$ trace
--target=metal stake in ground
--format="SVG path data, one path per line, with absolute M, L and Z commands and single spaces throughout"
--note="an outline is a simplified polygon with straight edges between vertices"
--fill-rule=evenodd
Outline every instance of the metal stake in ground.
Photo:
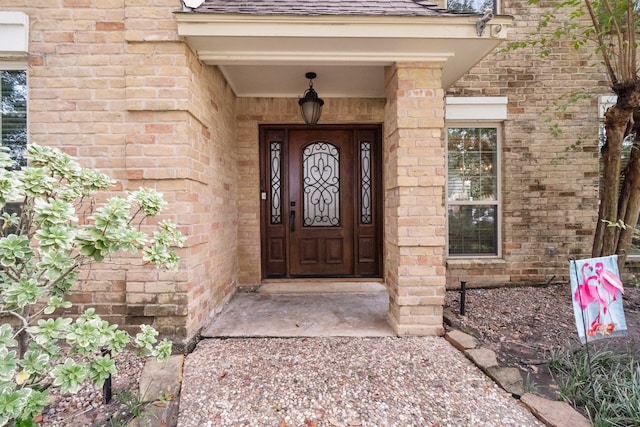
M 595 406 L 596 398 L 592 370 L 592 366 L 590 352 L 588 335 L 587 331 L 587 327 L 584 309 L 581 310 L 582 324 L 584 333 L 586 354 L 589 374 L 589 383 L 593 401 Z M 574 266 L 576 284 L 579 285 L 576 259 L 572 256 L 571 260 Z M 577 290 L 580 306 L 583 307 L 582 300 L 582 293 L 579 286 Z
M 466 282 L 461 280 L 460 285 L 461 283 L 460 298 L 460 315 L 465 315 L 466 295 Z
M 112 396 L 112 375 L 110 374 L 103 384 L 103 404 L 107 404 L 111 402 Z M 102 356 L 108 355 L 111 359 L 111 352 L 109 349 L 102 347 L 101 352 Z

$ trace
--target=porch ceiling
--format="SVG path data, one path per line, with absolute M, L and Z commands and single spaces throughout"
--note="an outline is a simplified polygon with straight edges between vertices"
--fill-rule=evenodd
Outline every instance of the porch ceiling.
M 299 97 L 309 85 L 304 74 L 310 70 L 319 74 L 313 85 L 321 97 L 384 97 L 384 67 L 397 62 L 444 62 L 443 88 L 447 88 L 507 38 L 507 29 L 512 23 L 512 17 L 498 16 L 489 21 L 482 35 L 477 36 L 476 23 L 481 17 L 477 15 L 443 16 L 266 16 L 187 13 L 177 13 L 178 32 L 193 49 L 204 63 L 219 66 L 238 97 Z

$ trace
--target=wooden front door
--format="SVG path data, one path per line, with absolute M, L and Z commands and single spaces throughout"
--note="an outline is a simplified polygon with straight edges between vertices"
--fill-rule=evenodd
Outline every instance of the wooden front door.
M 354 277 L 379 276 L 381 264 L 380 153 L 380 126 L 347 126 L 291 127 L 263 126 L 261 130 L 261 159 L 262 245 L 263 277 Z

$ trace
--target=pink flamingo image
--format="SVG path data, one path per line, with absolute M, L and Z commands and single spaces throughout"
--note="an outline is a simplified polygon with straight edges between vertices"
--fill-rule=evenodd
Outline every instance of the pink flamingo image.
M 605 270 L 602 262 L 597 262 L 595 268 L 596 274 L 598 282 L 603 285 L 603 286 L 610 295 L 614 295 L 612 300 L 616 300 L 618 289 L 622 293 L 624 293 L 623 285 L 619 278 L 615 274 L 608 270 Z
M 598 262 L 595 266 L 595 274 L 587 274 L 594 271 L 590 264 L 584 264 L 582 268 L 583 281 L 578 287 L 574 296 L 575 301 L 579 302 L 583 311 L 590 303 L 597 302 L 600 308 L 596 317 L 591 324 L 591 328 L 587 332 L 589 336 L 595 335 L 596 332 L 609 333 L 615 329 L 615 325 L 611 323 L 603 325 L 600 320 L 600 311 L 605 315 L 607 314 L 608 306 L 611 302 L 616 300 L 618 292 L 624 293 L 623 285 L 619 278 L 612 272 L 605 269 L 603 263 Z M 597 285 L 590 285 L 590 281 L 595 281 Z
M 598 304 L 606 306 L 607 302 L 605 296 L 598 286 L 588 284 L 593 280 L 598 281 L 598 275 L 588 275 L 587 269 L 594 271 L 590 264 L 584 264 L 582 267 L 583 282 L 578 287 L 574 296 L 574 300 L 580 303 L 581 309 L 584 310 L 587 306 L 593 302 L 598 302 Z

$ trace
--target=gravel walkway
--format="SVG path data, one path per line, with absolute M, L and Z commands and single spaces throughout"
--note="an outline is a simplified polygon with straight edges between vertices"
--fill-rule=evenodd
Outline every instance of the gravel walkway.
M 416 337 L 406 338 L 371 338 L 208 339 L 199 343 L 195 351 L 186 358 L 180 404 L 179 427 L 202 426 L 219 427 L 229 426 L 274 427 L 345 427 L 358 426 L 366 427 L 525 426 L 543 426 L 540 422 L 514 399 L 491 381 L 458 351 L 441 337 Z

